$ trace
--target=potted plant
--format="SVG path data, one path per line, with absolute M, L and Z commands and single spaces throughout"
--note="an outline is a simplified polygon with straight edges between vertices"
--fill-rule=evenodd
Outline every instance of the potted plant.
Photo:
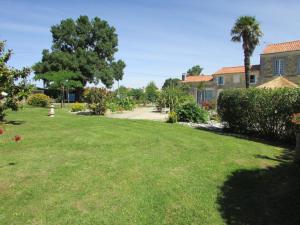
M 296 151 L 295 156 L 295 162 L 300 163 L 300 113 L 297 113 L 292 116 L 292 122 L 295 124 L 296 128 L 296 144 L 295 153 Z

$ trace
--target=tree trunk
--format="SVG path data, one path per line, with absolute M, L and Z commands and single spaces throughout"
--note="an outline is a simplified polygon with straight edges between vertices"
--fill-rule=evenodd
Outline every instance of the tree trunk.
M 250 56 L 249 51 L 245 50 L 244 51 L 244 62 L 245 72 L 245 76 L 246 88 L 249 88 L 250 78 Z
M 120 99 L 119 86 L 119 80 L 117 81 L 118 83 L 118 90 L 117 94 Z
M 67 99 L 68 103 L 70 103 L 69 96 L 69 87 L 67 90 Z
M 296 141 L 295 156 L 295 161 L 296 163 L 300 163 L 300 132 L 299 130 L 296 134 Z

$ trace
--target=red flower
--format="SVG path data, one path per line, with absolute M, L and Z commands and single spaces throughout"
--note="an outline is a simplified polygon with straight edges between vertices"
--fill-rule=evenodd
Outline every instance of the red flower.
M 21 140 L 21 136 L 20 135 L 16 135 L 13 139 L 16 143 L 17 142 Z
M 0 135 L 4 134 L 4 131 L 1 127 L 0 130 Z

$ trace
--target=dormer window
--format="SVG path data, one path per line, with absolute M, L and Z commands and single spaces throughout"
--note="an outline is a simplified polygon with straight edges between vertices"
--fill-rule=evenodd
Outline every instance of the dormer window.
M 274 75 L 283 75 L 284 73 L 284 59 L 275 59 L 274 66 Z

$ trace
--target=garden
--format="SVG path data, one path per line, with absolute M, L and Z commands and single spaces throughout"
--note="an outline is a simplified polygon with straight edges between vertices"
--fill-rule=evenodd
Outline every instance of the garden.
M 128 89 L 122 87 L 114 92 L 101 88 L 87 88 L 83 93 L 85 103 L 76 103 L 62 107 L 56 104 L 54 117 L 48 117 L 49 106 L 54 100 L 42 94 L 30 94 L 21 108 L 17 111 L 5 110 L 6 117 L 1 123 L 0 135 L 1 205 L 0 217 L 3 224 L 169 224 L 230 224 L 234 225 L 251 224 L 298 224 L 300 220 L 298 215 L 300 202 L 295 196 L 300 195 L 299 182 L 300 167 L 294 163 L 294 153 L 289 146 L 279 146 L 261 139 L 250 139 L 189 128 L 175 123 L 179 121 L 201 123 L 206 122 L 210 116 L 209 110 L 195 104 L 184 88 L 171 86 L 159 91 L 151 84 L 149 89 L 154 91 L 139 92 L 151 97 L 147 98 L 146 104 L 152 103 L 159 110 L 169 109 L 168 123 L 140 120 L 125 120 L 106 118 L 103 114 L 108 110 L 130 110 L 146 101 L 142 98 L 139 103 Z M 261 135 L 259 127 L 253 128 L 251 124 L 257 125 L 251 114 L 259 102 L 274 99 L 279 103 L 277 91 L 236 90 L 222 93 L 219 98 L 218 111 L 222 120 L 228 124 L 228 129 L 238 133 L 247 134 L 257 131 Z M 290 103 L 282 106 L 286 116 L 276 116 L 273 120 L 282 125 L 284 120 L 293 129 L 299 118 L 290 116 L 297 108 L 299 97 L 298 90 L 282 90 L 290 99 Z M 254 104 L 247 103 L 248 108 L 238 108 L 238 110 L 247 110 L 249 117 L 237 117 L 241 112 L 233 114 L 233 108 L 239 104 L 230 105 L 232 98 L 242 102 L 250 99 L 247 95 L 263 97 Z M 276 126 L 271 134 L 287 137 L 280 127 Z M 8 107 L 6 99 L 10 97 L 8 93 L 1 98 L 3 106 Z M 88 114 L 74 114 L 69 111 L 84 112 L 87 108 Z M 125 108 L 128 102 L 133 102 L 129 108 Z M 128 99 L 125 104 L 120 99 Z M 249 126 L 239 126 L 241 122 Z M 265 110 L 274 110 L 265 106 Z
M 0 42 L 0 216 L 1 224 L 179 224 L 202 224 L 259 225 L 263 224 L 282 225 L 299 224 L 300 195 L 300 94 L 299 89 L 232 89 L 221 92 L 217 102 L 204 102 L 199 106 L 188 91 L 191 87 L 169 78 L 160 90 L 153 81 L 145 87 L 135 89 L 119 86 L 125 64 L 122 60 L 115 60 L 114 54 L 117 50 L 117 36 L 113 27 L 98 17 L 89 20 L 88 16 L 80 16 L 77 20 L 69 19 L 51 27 L 53 38 L 52 49 L 42 51 L 42 59 L 31 68 L 15 69 L 7 65 L 13 52 L 5 50 L 5 42 Z M 118 114 L 149 106 L 159 113 L 168 115 L 164 122 L 107 118 L 107 114 Z M 225 129 L 214 131 L 192 129 L 181 124 L 205 124 L 211 121 L 221 123 Z M 37 88 L 28 82 L 30 72 L 34 70 L 34 79 L 43 82 L 45 89 Z M 74 28 L 72 35 L 65 35 L 66 28 Z M 74 93 L 75 103 L 69 103 L 69 94 Z M 112 90 L 114 81 L 118 82 L 118 89 Z M 100 81 L 105 87 L 98 87 Z
M 70 114 L 68 108 L 56 109 L 56 115 L 52 118 L 47 117 L 48 109 L 27 106 L 17 112 L 9 112 L 5 123 L 1 125 L 3 132 L 0 136 L 1 193 L 0 198 L 1 203 L 0 212 L 2 224 L 91 224 L 95 223 L 104 224 L 226 224 L 227 219 L 232 219 L 241 216 L 238 221 L 259 223 L 262 218 L 268 224 L 294 224 L 299 221 L 298 212 L 298 198 L 293 197 L 299 195 L 299 168 L 293 164 L 286 148 L 193 129 L 175 124 L 138 120 L 123 120 L 100 117 Z M 259 214 L 252 217 L 251 205 L 270 212 L 270 216 Z M 269 204 L 258 201 L 257 193 Z M 21 137 L 20 141 L 11 140 L 17 135 Z M 243 211 L 243 217 L 238 213 L 239 206 Z

